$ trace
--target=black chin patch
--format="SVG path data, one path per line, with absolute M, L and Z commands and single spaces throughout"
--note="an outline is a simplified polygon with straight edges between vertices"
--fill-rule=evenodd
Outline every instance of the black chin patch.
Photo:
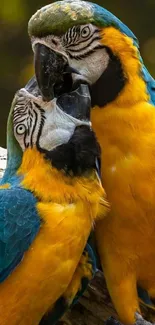
M 114 55 L 110 49 L 106 47 L 107 52 L 109 56 L 109 63 L 106 69 L 97 81 L 90 88 L 91 100 L 92 108 L 96 105 L 100 107 L 102 107 L 116 99 L 118 95 L 124 87 L 126 82 L 126 79 L 124 75 L 122 66 L 120 61 L 118 57 Z
M 92 169 L 96 169 L 96 159 L 100 159 L 100 147 L 97 141 L 96 137 L 94 133 L 89 126 L 80 126 L 75 129 L 73 134 L 68 143 L 63 144 L 50 151 L 44 149 L 39 147 L 38 148 L 39 151 L 44 154 L 44 157 L 51 162 L 52 166 L 53 166 L 59 170 L 63 170 L 67 174 L 77 176 L 81 176 L 86 172 Z

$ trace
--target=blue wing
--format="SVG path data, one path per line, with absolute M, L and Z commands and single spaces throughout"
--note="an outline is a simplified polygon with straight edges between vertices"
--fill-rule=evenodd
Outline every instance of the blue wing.
M 11 273 L 21 260 L 25 252 L 29 247 L 33 241 L 40 227 L 41 221 L 37 213 L 36 207 L 36 200 L 32 193 L 22 188 L 18 187 L 15 187 L 7 189 L 0 189 L 0 283 Z
M 146 67 L 143 65 L 142 71 L 142 75 L 144 80 L 146 83 L 148 92 L 150 96 L 150 100 L 151 104 L 155 105 L 155 81 L 154 79 L 150 74 Z

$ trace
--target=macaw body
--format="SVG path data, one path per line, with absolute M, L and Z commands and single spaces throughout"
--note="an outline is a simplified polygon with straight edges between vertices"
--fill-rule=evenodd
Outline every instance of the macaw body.
M 67 185 L 65 178 L 56 170 L 52 170 L 50 163 L 44 161 L 43 156 L 33 149 L 27 149 L 23 157 L 23 161 L 18 174 L 22 178 L 17 179 L 16 184 L 0 191 L 1 197 L 1 218 L 5 228 L 2 227 L 1 244 L 6 245 L 5 251 L 5 258 L 9 261 L 4 261 L 5 269 L 1 266 L 1 281 L 0 290 L 1 302 L 0 306 L 1 314 L 1 324 L 19 324 L 38 324 L 42 316 L 46 313 L 48 309 L 60 296 L 67 288 L 77 265 L 75 261 L 78 262 L 87 240 L 87 235 L 80 234 L 82 229 L 86 229 L 89 231 L 91 224 L 91 218 L 85 218 L 89 215 L 88 209 L 78 197 L 76 186 L 88 198 L 88 189 L 82 187 L 83 180 L 81 178 L 81 185 L 78 179 L 75 188 L 71 177 L 67 181 Z M 29 247 L 21 263 L 5 281 L 6 276 L 12 271 L 22 258 L 21 252 L 26 251 Z M 18 241 L 14 243 L 14 235 Z M 41 198 L 37 201 L 35 197 Z M 92 185 L 96 185 L 93 180 Z M 65 197 L 67 192 L 68 199 Z M 86 187 L 87 182 L 84 179 Z
M 85 255 L 82 255 L 93 223 L 98 216 L 102 217 L 102 213 L 106 211 L 104 204 L 104 193 L 94 167 L 79 174 L 74 175 L 73 171 L 69 174 L 63 169 L 56 168 L 63 149 L 69 154 L 70 140 L 75 150 L 74 137 L 80 139 L 81 134 L 85 135 L 85 146 L 88 131 L 90 136 L 89 141 L 96 143 L 96 153 L 98 146 L 92 132 L 86 124 L 83 129 L 76 129 L 68 142 L 57 147 L 51 151 L 53 166 L 50 159 L 46 158 L 49 152 L 43 153 L 44 148 L 39 148 L 39 141 L 41 141 L 44 127 L 46 132 L 46 114 L 49 114 L 49 108 L 41 109 L 34 96 L 22 90 L 20 95 L 16 95 L 9 118 L 8 129 L 8 165 L 0 186 L 0 317 L 0 325 L 30 324 L 37 325 L 43 316 L 51 307 L 55 308 L 55 304 L 60 297 L 66 299 L 66 305 L 72 302 L 79 290 L 82 290 L 81 279 L 85 276 L 88 281 L 92 278 L 94 263 L 90 258 L 89 249 L 85 248 Z M 39 132 L 38 147 L 34 144 L 38 121 L 43 130 Z M 41 110 L 42 117 L 44 111 L 44 125 L 40 124 L 39 115 L 39 108 Z M 38 113 L 38 119 L 28 123 L 32 116 Z M 47 139 L 53 143 L 55 131 L 53 128 L 53 137 Z M 65 168 L 67 168 L 68 155 L 65 156 Z M 31 146 L 26 145 L 31 134 Z M 69 115 L 65 115 L 70 121 L 74 120 Z M 54 121 L 54 128 L 57 122 Z M 76 160 L 73 154 L 75 165 Z M 23 153 L 20 146 L 22 145 Z
M 101 159 L 102 163 L 102 182 L 106 191 L 108 199 L 111 205 L 111 210 L 108 217 L 105 221 L 97 223 L 96 230 L 96 240 L 108 288 L 118 314 L 122 322 L 126 324 L 133 324 L 135 321 L 135 315 L 136 311 L 140 311 L 137 290 L 137 285 L 146 290 L 151 298 L 155 298 L 155 242 L 154 238 L 155 220 L 155 205 L 154 201 L 155 193 L 154 143 L 155 141 L 155 108 L 153 104 L 153 93 L 154 81 L 147 72 L 143 76 L 144 67 L 139 58 L 139 52 L 130 39 L 117 30 L 112 27 L 105 29 L 101 33 L 104 44 L 112 49 L 113 52 L 117 54 L 123 66 L 124 73 L 127 79 L 127 82 L 124 88 L 112 102 L 103 107 L 95 107 L 91 115 L 93 127 L 95 131 L 102 149 L 102 155 Z
M 131 111 L 124 106 L 118 106 L 108 105 L 104 113 L 100 111 L 96 108 L 96 116 L 94 117 L 95 109 L 92 115 L 93 126 L 102 147 L 102 181 L 106 190 L 108 199 L 111 204 L 111 211 L 108 218 L 103 222 L 99 222 L 96 227 L 96 236 L 97 244 L 108 288 L 116 309 L 123 323 L 131 324 L 135 321 L 134 317 L 136 310 L 139 311 L 139 307 L 137 291 L 137 284 L 148 292 L 149 296 L 154 298 L 155 290 L 155 241 L 153 236 L 155 227 L 155 205 L 154 201 L 155 187 L 154 180 L 155 176 L 154 171 L 154 151 L 155 129 L 155 111 L 152 105 L 144 101 L 130 107 Z M 100 121 L 104 127 L 101 135 L 96 118 L 97 114 Z
M 80 75 L 74 73 L 72 77 L 73 85 L 81 79 L 89 83 L 92 103 L 91 120 L 102 150 L 101 162 L 102 180 L 111 207 L 108 217 L 98 222 L 95 229 L 97 244 L 102 265 L 110 294 L 121 321 L 126 324 L 134 324 L 136 312 L 140 312 L 137 289 L 137 285 L 148 292 L 147 300 L 150 304 L 149 297 L 155 298 L 155 238 L 154 234 L 155 228 L 155 164 L 154 160 L 155 128 L 155 82 L 147 70 L 140 55 L 138 42 L 134 34 L 117 18 L 106 10 L 93 3 L 82 1 L 65 0 L 57 2 L 42 8 L 29 20 L 29 32 L 34 52 L 41 56 L 37 49 L 35 44 L 44 44 L 45 53 L 56 53 L 68 60 L 70 67 L 76 69 Z M 44 96 L 47 90 L 44 86 L 41 90 Z M 52 71 L 52 59 L 50 68 Z

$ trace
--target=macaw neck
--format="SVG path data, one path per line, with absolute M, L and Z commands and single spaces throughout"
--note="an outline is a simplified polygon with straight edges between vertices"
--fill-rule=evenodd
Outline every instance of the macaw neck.
M 94 95 L 93 100 L 94 103 L 92 112 L 97 106 L 101 111 L 105 110 L 107 111 L 110 107 L 114 108 L 119 111 L 119 108 L 129 109 L 138 104 L 143 103 L 148 103 L 150 100 L 150 98 L 146 84 L 142 77 L 142 72 L 136 72 L 135 70 L 135 74 L 129 74 L 128 79 L 124 79 L 120 80 L 121 76 L 120 71 L 117 77 L 113 75 L 114 79 L 112 84 L 109 79 L 106 83 L 106 79 L 103 83 L 103 76 L 98 81 L 94 87 L 93 91 Z M 95 99 L 98 98 L 98 100 Z
M 101 41 L 103 45 L 109 49 L 110 60 L 109 63 L 109 67 L 112 66 L 111 71 L 109 68 L 109 73 L 106 77 L 107 81 L 109 84 L 109 92 L 114 93 L 114 86 L 117 91 L 117 95 L 106 104 L 111 103 L 117 107 L 129 107 L 140 102 L 145 101 L 149 101 L 149 96 L 146 83 L 144 79 L 143 72 L 144 66 L 136 43 L 135 45 L 133 39 L 127 36 L 117 29 L 113 27 L 108 27 L 101 30 Z M 118 81 L 113 85 L 114 78 Z M 104 94 L 104 89 L 99 92 Z M 117 89 L 118 85 L 120 85 L 120 89 Z M 102 107 L 106 105 L 98 105 Z M 107 74 L 107 71 L 103 72 Z
M 40 153 L 37 149 L 33 148 L 32 149 L 28 148 L 23 155 L 22 163 L 18 171 L 17 175 L 22 178 L 21 184 L 24 188 L 34 193 L 38 200 L 42 202 L 54 202 L 60 204 L 65 204 L 68 202 L 70 205 L 74 202 L 82 199 L 83 200 L 92 201 L 93 197 L 97 191 L 101 191 L 101 187 L 98 181 L 94 170 L 92 170 L 89 176 L 73 177 L 73 175 L 66 175 L 65 172 L 61 171 L 57 169 L 52 166 L 50 161 L 45 158 L 44 154 Z
M 122 61 L 121 53 L 120 58 L 112 53 L 110 49 L 106 48 L 109 54 L 110 59 L 107 67 L 98 80 L 90 87 L 90 91 L 92 103 L 92 107 L 97 106 L 101 108 L 105 107 L 111 103 L 117 107 L 120 106 L 128 107 L 139 102 L 144 101 L 149 101 L 149 96 L 148 92 L 147 85 L 143 78 L 143 66 L 135 55 L 130 57 L 130 53 L 126 54 L 126 60 Z
M 126 82 L 126 78 L 123 71 L 122 67 L 121 62 L 117 56 L 115 56 L 109 48 L 106 48 L 106 52 L 107 52 L 109 57 L 109 61 L 107 67 L 103 72 L 99 79 L 93 84 L 90 87 L 91 101 L 92 107 L 96 105 L 100 107 L 103 107 L 117 98 L 120 92 L 124 89 Z
M 112 166 L 119 161 L 123 161 L 132 155 L 139 158 L 141 160 L 143 156 L 148 156 L 148 153 L 154 142 L 155 118 L 155 111 L 154 106 L 147 102 L 139 102 L 128 107 L 124 105 L 122 107 L 115 104 L 111 103 L 104 108 L 95 107 L 92 111 L 91 116 L 92 126 L 96 134 L 101 147 L 102 155 L 101 161 L 102 161 L 102 173 L 106 167 Z M 150 140 L 147 142 L 146 139 Z M 147 149 L 145 146 L 147 144 Z
M 118 96 L 112 104 L 113 106 L 119 107 L 129 108 L 136 104 L 138 104 L 144 102 L 148 102 L 150 101 L 150 97 L 147 88 L 147 86 L 142 76 L 142 71 L 140 70 L 137 71 L 139 72 L 135 71 L 135 74 L 128 74 L 128 79 L 127 79 L 124 87 Z
M 48 201 L 53 199 L 53 195 L 57 196 L 56 195 L 62 191 L 64 184 L 68 181 L 71 185 L 71 178 L 67 178 L 64 172 L 58 170 L 52 166 L 51 162 L 46 159 L 44 154 L 40 152 L 35 148 L 29 148 L 24 151 L 21 165 L 17 173 L 18 176 L 22 178 L 22 184 L 24 188 L 31 191 L 35 193 L 38 198 L 43 201 Z
M 67 143 L 64 143 L 56 147 L 52 150 L 48 150 L 41 148 L 38 144 L 37 148 L 44 156 L 48 161 L 50 161 L 52 166 L 61 171 L 63 170 L 67 175 L 72 175 L 73 177 L 78 176 L 83 176 L 87 174 L 91 173 L 92 170 L 96 168 L 96 161 L 100 156 L 100 149 L 98 144 L 94 132 L 90 128 L 90 126 L 86 125 L 83 125 L 76 127 L 74 132 Z
M 22 159 L 23 152 L 16 140 L 14 136 L 13 130 L 12 119 L 12 115 L 10 111 L 7 128 L 7 164 L 5 172 L 3 177 L 1 180 L 1 184 L 3 184 L 9 182 L 12 177 L 16 176 L 17 171 L 21 163 Z

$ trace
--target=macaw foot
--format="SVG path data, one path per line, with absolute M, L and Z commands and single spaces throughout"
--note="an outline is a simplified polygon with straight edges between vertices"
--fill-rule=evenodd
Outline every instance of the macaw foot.
M 155 325 L 155 323 L 150 323 L 152 322 L 147 321 L 137 312 L 135 315 L 136 321 L 134 325 Z M 123 325 L 123 324 L 114 318 L 112 317 L 110 317 L 105 323 L 105 325 Z
M 138 312 L 135 314 L 136 320 L 135 325 L 155 325 L 155 323 L 150 323 L 152 322 L 146 321 Z

